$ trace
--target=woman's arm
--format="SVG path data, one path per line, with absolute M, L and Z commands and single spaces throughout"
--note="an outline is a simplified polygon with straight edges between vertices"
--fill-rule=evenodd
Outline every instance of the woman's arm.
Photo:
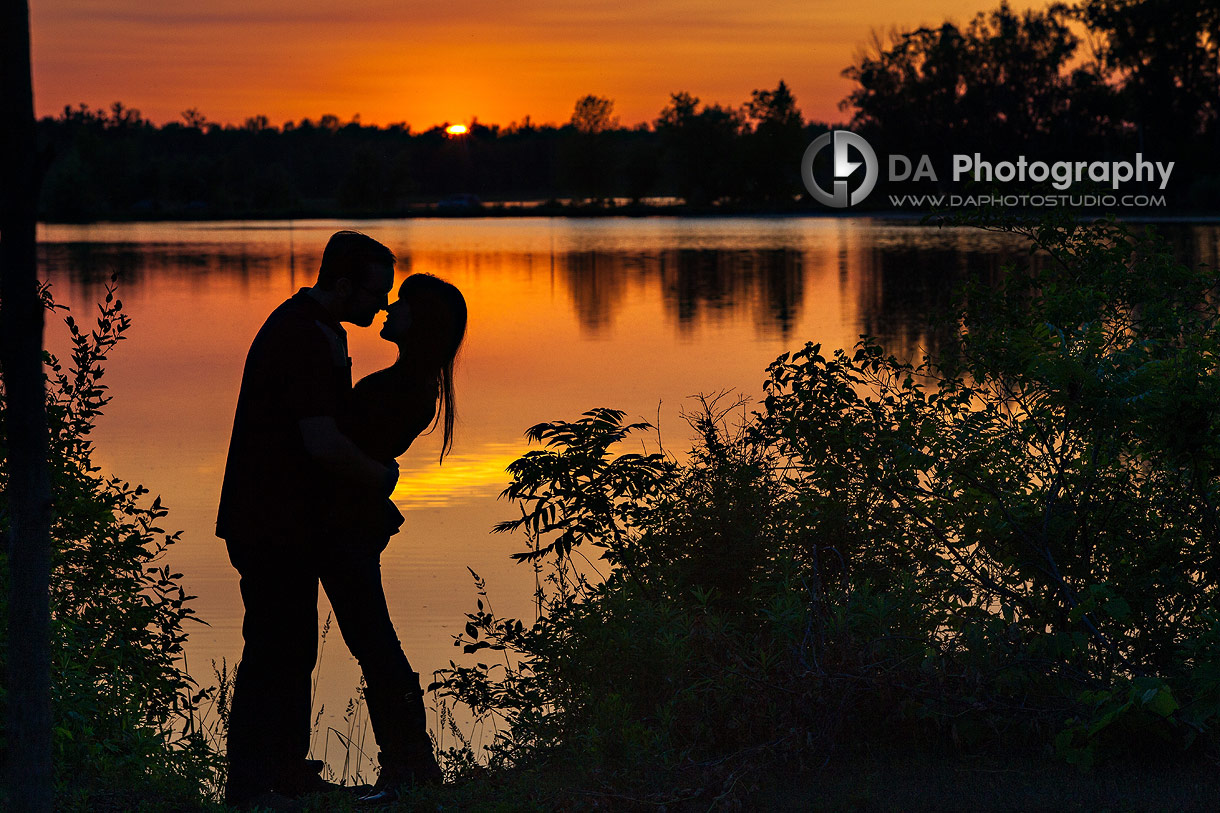
M 392 367 L 366 376 L 354 386 L 347 419 L 340 428 L 365 452 L 378 461 L 390 461 L 404 453 L 418 435 L 426 430 L 436 416 L 436 385 L 404 378 Z

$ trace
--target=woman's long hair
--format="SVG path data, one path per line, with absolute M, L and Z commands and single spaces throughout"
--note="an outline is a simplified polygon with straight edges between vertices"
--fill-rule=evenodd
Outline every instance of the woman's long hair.
M 464 297 L 454 285 L 430 274 L 418 273 L 406 278 L 400 287 L 398 297 L 412 303 L 412 321 L 418 323 L 417 335 L 427 337 L 425 347 L 414 346 L 409 350 L 428 363 L 427 369 L 433 369 L 437 388 L 437 412 L 432 428 L 442 426 L 443 433 L 440 461 L 452 450 L 456 405 L 453 377 L 455 360 L 465 336 L 467 323 L 467 307 Z M 416 307 L 428 299 L 432 299 L 431 305 L 440 307 Z

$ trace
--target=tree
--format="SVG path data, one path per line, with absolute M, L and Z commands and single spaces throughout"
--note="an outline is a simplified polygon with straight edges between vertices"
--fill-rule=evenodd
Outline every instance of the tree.
M 207 126 L 208 122 L 205 115 L 197 108 L 193 107 L 183 111 L 180 115 L 184 120 L 187 127 L 191 129 L 202 130 Z
M 705 105 L 699 110 L 699 99 L 682 90 L 671 95 L 671 101 L 661 112 L 655 124 L 663 145 L 662 170 L 670 176 L 670 181 L 678 193 L 692 205 L 705 205 L 740 191 L 741 168 L 737 150 L 739 139 L 745 121 L 741 110 L 714 105 Z
M 874 53 L 863 57 L 842 73 L 858 84 L 841 106 L 854 109 L 853 126 L 901 140 L 901 153 L 910 154 L 939 152 L 949 143 L 958 153 L 985 146 L 992 150 L 1019 147 L 1027 150 L 1037 142 L 1053 139 L 1059 149 L 1063 149 L 1061 127 L 1069 111 L 1074 119 L 1083 112 L 1071 107 L 1069 90 L 1074 80 L 1069 67 L 1080 42 L 1069 28 L 1069 10 L 1060 5 L 1018 15 L 1004 2 L 998 9 L 977 15 L 965 28 L 947 22 L 936 28 L 925 27 L 893 36 L 888 45 L 877 42 Z
M 50 666 L 49 643 L 50 489 L 47 459 L 47 427 L 42 356 L 43 309 L 36 278 L 35 234 L 38 176 L 30 60 L 29 15 L 27 0 L 5 0 L 0 6 L 0 223 L 0 355 L 6 401 L 3 417 L 7 438 L 9 516 L 0 518 L 0 532 L 8 541 L 10 586 L 8 652 L 7 742 L 20 744 L 7 750 L 9 807 L 21 811 L 50 811 L 52 799 Z
M 138 109 L 126 107 L 122 102 L 116 101 L 111 106 L 111 116 L 109 122 L 109 126 L 118 128 L 137 127 L 147 124 Z
M 1220 120 L 1220 9 L 1214 0 L 1087 0 L 1077 10 L 1078 17 L 1093 31 L 1100 35 L 1100 55 L 1103 66 L 1122 79 L 1122 93 L 1130 119 L 1151 137 L 1154 146 L 1190 144 L 1206 131 L 1215 131 Z
M 746 184 L 752 194 L 763 199 L 789 199 L 800 192 L 802 186 L 799 175 L 800 160 L 806 143 L 803 120 L 792 93 L 782 79 L 774 90 L 754 90 L 746 107 L 747 119 L 753 130 L 746 135 L 746 158 L 748 165 Z
M 569 124 L 576 132 L 565 134 L 559 156 L 560 172 L 574 192 L 581 197 L 596 199 L 607 197 L 609 184 L 615 172 L 617 160 L 611 149 L 612 145 L 608 139 L 609 132 L 618 128 L 619 120 L 613 113 L 614 102 L 610 99 L 589 94 L 577 100 Z
M 781 78 L 775 90 L 754 90 L 746 107 L 749 118 L 756 130 L 763 128 L 799 128 L 803 126 L 803 121 L 792 94 L 785 82 Z
M 613 115 L 614 102 L 610 99 L 589 94 L 577 100 L 569 123 L 581 134 L 596 134 L 619 127 L 619 118 Z
M 269 118 L 265 115 L 260 115 L 251 117 L 247 117 L 243 124 L 243 129 L 253 132 L 260 132 L 270 128 Z
M 656 123 L 657 130 L 664 127 L 675 128 L 683 126 L 691 121 L 696 115 L 700 100 L 686 91 L 681 91 L 671 94 L 671 101 L 661 112 Z

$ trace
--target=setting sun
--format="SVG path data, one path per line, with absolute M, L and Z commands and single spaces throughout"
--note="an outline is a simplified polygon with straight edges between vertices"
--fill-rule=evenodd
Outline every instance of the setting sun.
M 446 126 L 446 133 L 454 136 L 467 134 L 468 129 L 465 125 L 458 124 Z

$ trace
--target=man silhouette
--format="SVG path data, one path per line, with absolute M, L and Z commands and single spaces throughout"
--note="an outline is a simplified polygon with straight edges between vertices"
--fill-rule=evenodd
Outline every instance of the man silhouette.
M 292 296 L 269 316 L 252 343 L 244 369 L 218 511 L 217 536 L 225 540 L 230 560 L 238 571 L 245 614 L 242 627 L 244 647 L 233 690 L 229 722 L 227 803 L 271 805 L 279 798 L 333 789 L 306 761 L 310 737 L 310 679 L 317 655 L 317 597 L 319 581 L 328 594 L 345 638 L 357 633 L 362 596 L 354 595 L 348 583 L 328 576 L 327 559 L 342 554 L 334 523 L 336 483 L 340 480 L 389 496 L 397 480 L 397 468 L 376 463 L 339 431 L 337 423 L 352 389 L 351 368 L 342 321 L 367 328 L 388 303 L 396 259 L 389 249 L 359 232 L 343 231 L 333 234 L 325 248 L 316 283 Z

